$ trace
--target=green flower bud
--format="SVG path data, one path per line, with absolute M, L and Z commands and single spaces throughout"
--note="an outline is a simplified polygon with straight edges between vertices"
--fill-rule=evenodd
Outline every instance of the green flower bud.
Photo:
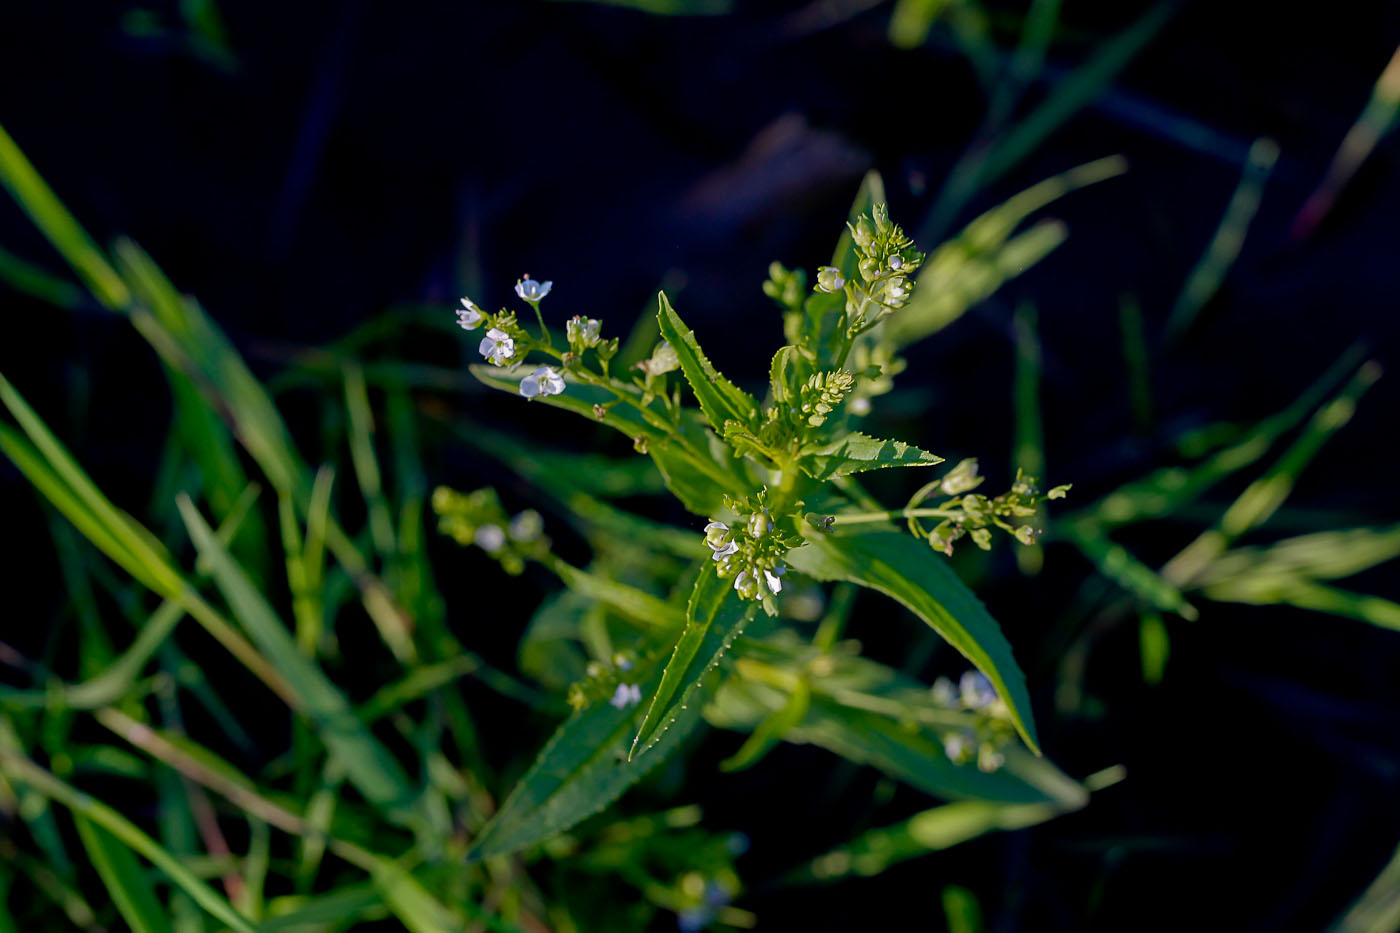
M 983 477 L 978 475 L 978 461 L 974 458 L 969 458 L 961 461 L 947 474 L 942 478 L 941 489 L 945 495 L 959 495 L 972 489 L 981 484 Z
M 840 290 L 845 287 L 846 282 L 838 268 L 827 266 L 818 268 L 817 287 L 821 292 L 832 293 Z

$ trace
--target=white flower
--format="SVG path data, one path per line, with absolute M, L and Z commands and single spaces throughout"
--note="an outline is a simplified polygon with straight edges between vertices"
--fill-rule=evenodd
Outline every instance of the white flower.
M 463 308 L 456 311 L 458 318 L 457 323 L 465 330 L 472 330 L 477 328 L 484 319 L 484 315 L 481 311 L 469 298 L 463 297 L 461 301 Z
M 515 342 L 507 333 L 496 328 L 491 328 L 478 346 L 481 355 L 497 366 L 505 366 L 515 355 Z
M 539 366 L 528 376 L 523 379 L 519 386 L 520 393 L 527 398 L 562 394 L 566 386 L 558 371 L 548 366 Z
M 640 687 L 635 684 L 629 684 L 619 683 L 613 696 L 609 702 L 616 708 L 621 709 L 638 705 L 641 700 Z
M 997 701 L 997 693 L 987 677 L 978 671 L 967 671 L 962 675 L 959 685 L 960 698 L 965 708 L 979 710 L 990 706 Z
M 516 515 L 511 521 L 508 528 L 508 532 L 511 539 L 522 542 L 528 542 L 536 540 L 543 531 L 543 522 L 539 513 L 532 509 L 528 509 Z
M 515 291 L 520 298 L 530 303 L 536 303 L 546 296 L 552 288 L 552 281 L 539 282 L 530 278 L 527 273 L 515 286 Z
M 897 277 L 889 281 L 886 291 L 887 297 L 892 301 L 899 301 L 908 297 L 909 291 L 906 281 L 903 277 Z
M 786 568 L 782 566 L 778 566 L 772 571 L 765 569 L 763 573 L 769 589 L 774 594 L 780 593 L 782 589 L 782 585 L 781 576 L 786 573 Z
M 958 699 L 957 690 L 949 679 L 944 676 L 940 676 L 935 681 L 932 687 L 932 696 L 934 701 L 938 706 L 951 709 L 958 705 Z
M 902 257 L 898 255 L 891 255 L 888 260 L 889 267 L 893 270 L 900 270 L 904 264 Z
M 473 538 L 474 543 L 488 553 L 493 553 L 501 549 L 506 541 L 506 534 L 501 528 L 495 525 L 482 525 L 475 530 Z
M 945 736 L 943 742 L 945 753 L 954 764 L 961 764 L 969 758 L 976 744 L 976 735 L 969 730 L 962 730 Z
M 712 560 L 719 561 L 733 553 L 737 552 L 738 548 L 736 543 L 732 541 L 728 541 L 722 546 L 714 549 Z

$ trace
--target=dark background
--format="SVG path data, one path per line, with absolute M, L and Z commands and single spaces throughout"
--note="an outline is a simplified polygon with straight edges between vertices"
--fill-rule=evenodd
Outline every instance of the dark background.
M 717 366 L 742 382 L 756 382 L 780 336 L 779 318 L 758 289 L 771 259 L 812 268 L 826 259 L 863 171 L 883 172 L 896 218 L 914 230 L 981 118 L 984 102 L 967 62 L 937 34 L 923 49 L 899 52 L 887 40 L 888 3 L 823 29 L 824 3 L 752 3 L 721 19 L 672 19 L 581 3 L 360 3 L 224 4 L 232 65 L 191 51 L 175 4 L 12 4 L 0 14 L 0 122 L 98 240 L 129 233 L 228 331 L 264 374 L 293 350 L 331 341 L 389 306 L 473 299 L 497 308 L 521 273 L 555 281 L 546 312 L 598 316 L 622 334 L 666 276 Z M 1050 483 L 1073 481 L 1084 503 L 1162 461 L 1171 432 L 1215 420 L 1254 420 L 1282 407 L 1358 339 L 1386 366 L 1395 363 L 1400 196 L 1395 139 L 1384 140 L 1317 232 L 1297 243 L 1286 234 L 1400 40 L 1400 6 L 1384 1 L 1301 8 L 1264 2 L 1187 3 L 1107 93 L 965 210 L 955 225 L 1046 176 L 1105 154 L 1126 154 L 1131 172 L 1066 198 L 1045 212 L 1070 224 L 1067 245 L 911 354 L 902 386 L 928 407 L 901 435 L 950 457 L 979 454 L 995 478 L 1010 459 L 1013 307 L 1026 300 L 1037 306 L 1047 362 L 1043 395 Z M 1101 716 L 1054 719 L 1051 624 L 1089 570 L 1068 548 L 1051 547 L 1046 574 L 982 591 L 1026 665 L 1049 753 L 1075 776 L 1121 761 L 1130 778 L 1082 812 L 1027 833 L 1001 834 L 834 888 L 784 888 L 771 879 L 863 827 L 891 822 L 929 803 L 905 791 L 879 797 L 874 774 L 832 785 L 830 755 L 786 746 L 753 772 L 703 781 L 708 826 L 745 830 L 752 847 L 740 864 L 763 929 L 856 929 L 909 916 L 912 928 L 939 928 L 938 886 L 972 887 L 996 929 L 1145 928 L 1316 929 L 1335 917 L 1384 865 L 1400 835 L 1400 700 L 1395 633 L 1293 610 L 1208 606 L 1197 624 L 1174 623 L 1172 665 L 1161 689 L 1142 688 L 1131 626 L 1110 634 L 1092 657 L 1088 689 L 1107 703 Z M 0 365 L 121 505 L 140 510 L 168 423 L 168 395 L 151 351 L 126 325 L 95 307 L 70 314 L 6 293 Z M 1376 524 L 1395 518 L 1393 375 L 1369 394 L 1356 418 L 1305 475 L 1295 503 Z M 1157 340 L 1181 283 L 1214 232 L 1251 141 L 1267 134 L 1283 151 L 1239 262 L 1182 345 Z M 1029 103 L 1142 10 L 1133 4 L 1071 1 Z M 1119 345 L 1118 300 L 1126 292 L 1140 301 L 1152 341 L 1157 430 L 1135 432 Z M 521 620 L 469 599 L 455 569 L 439 575 L 467 645 L 508 661 Z M 594 440 L 585 427 L 475 391 L 456 399 L 477 418 L 584 447 Z M 63 600 L 52 550 L 39 543 L 6 565 L 14 581 L 32 581 L 12 618 L 53 618 Z M 45 522 L 22 478 L 0 466 L 0 504 L 12 539 L 47 540 Z M 0 205 L 0 246 L 53 269 L 59 261 L 9 201 Z M 894 661 L 908 638 L 871 602 L 850 633 Z M 497 467 L 449 449 L 431 482 L 511 484 Z M 1164 560 L 1193 537 L 1194 528 L 1169 526 L 1132 544 L 1147 558 Z M 412 358 L 454 363 L 459 347 L 418 336 L 399 349 Z M 1381 568 L 1352 587 L 1397 596 L 1393 572 Z M 696 768 L 734 750 L 727 735 L 703 746 Z M 24 647 L 44 631 L 8 622 L 5 638 Z M 493 738 L 504 758 L 529 749 L 505 730 Z M 1198 145 L 1167 129 L 1175 119 L 1206 129 Z M 316 405 L 289 413 L 313 431 Z M 1014 25 L 1018 4 L 989 5 Z

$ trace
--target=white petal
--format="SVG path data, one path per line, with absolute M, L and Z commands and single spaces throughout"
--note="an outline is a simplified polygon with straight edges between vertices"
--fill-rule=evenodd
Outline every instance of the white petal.
M 767 570 L 764 570 L 764 575 L 771 592 L 775 594 L 780 593 L 782 589 L 782 582 L 779 576 Z
M 520 383 L 519 388 L 520 394 L 527 398 L 533 398 L 541 393 L 541 387 L 538 378 L 533 375 L 525 377 Z

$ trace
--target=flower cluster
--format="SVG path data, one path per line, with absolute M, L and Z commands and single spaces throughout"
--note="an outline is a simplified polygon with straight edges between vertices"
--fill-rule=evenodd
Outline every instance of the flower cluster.
M 997 771 L 1004 763 L 1003 747 L 1014 740 L 1014 729 L 1010 723 L 1009 711 L 988 678 L 979 671 L 971 670 L 964 673 L 956 686 L 947 677 L 938 677 L 931 690 L 934 702 L 940 707 L 977 714 L 975 724 L 954 729 L 943 734 L 942 740 L 945 753 L 954 764 L 967 764 L 975 759 L 979 769 L 985 772 Z
M 517 296 L 533 308 L 540 322 L 540 334 L 537 340 L 520 326 L 514 313 L 504 309 L 494 315 L 485 312 L 469 298 L 463 297 L 456 312 L 458 325 L 469 332 L 483 326 L 488 328 L 478 345 L 479 354 L 493 366 L 515 369 L 531 351 L 542 351 L 555 357 L 562 366 L 539 365 L 519 382 L 519 393 L 529 400 L 563 394 L 566 387 L 564 371 L 583 376 L 582 357 L 586 350 L 595 350 L 606 374 L 608 361 L 618 350 L 618 339 L 604 340 L 601 335 L 601 320 L 576 316 L 566 323 L 569 351 L 561 354 L 553 348 L 538 305 L 552 290 L 552 281 L 537 281 L 526 275 L 517 282 L 514 289 Z
M 1025 545 L 1033 544 L 1042 532 L 1026 519 L 1035 518 L 1040 502 L 1063 498 L 1072 487 L 1068 484 L 1055 487 L 1044 493 L 1040 492 L 1035 478 L 1018 471 L 1015 481 L 1009 491 L 993 498 L 970 492 L 983 482 L 975 459 L 965 459 L 939 480 L 920 489 L 906 507 L 911 531 L 919 537 L 925 537 L 931 547 L 951 556 L 955 542 L 966 535 L 982 550 L 991 549 L 992 527 L 1000 528 Z M 952 497 L 936 509 L 920 510 L 916 507 L 929 496 L 939 492 Z M 943 519 L 926 535 L 918 523 L 918 510 Z
M 465 495 L 447 487 L 438 487 L 433 493 L 432 506 L 439 519 L 439 530 L 461 544 L 477 546 L 499 562 L 508 574 L 517 575 L 522 572 L 527 559 L 536 559 L 548 553 L 551 541 L 543 534 L 543 521 L 538 512 L 528 509 L 509 518 L 493 488 L 484 488 Z
M 869 215 L 862 215 L 855 224 L 848 224 L 858 261 L 857 268 L 869 299 L 886 309 L 896 309 L 906 304 L 914 288 L 911 278 L 923 262 L 924 254 L 914 248 L 912 241 L 899 226 L 889 220 L 887 205 L 875 204 Z M 829 270 L 826 284 L 834 285 L 840 277 L 838 270 Z M 852 318 L 851 327 L 859 327 L 865 322 Z M 822 287 L 823 281 L 819 273 L 818 285 Z M 837 272 L 834 278 L 829 272 Z M 834 291 L 834 287 L 822 290 Z
M 726 496 L 726 506 L 740 518 L 733 529 L 728 523 L 713 519 L 705 527 L 705 544 L 712 552 L 712 559 L 717 562 L 719 576 L 724 579 L 733 578 L 733 587 L 742 599 L 758 600 L 769 615 L 776 615 L 775 596 L 782 591 L 786 568 L 781 560 L 790 549 L 802 543 L 801 536 L 786 532 L 779 528 L 770 509 L 765 488 L 756 496 L 737 501 Z

